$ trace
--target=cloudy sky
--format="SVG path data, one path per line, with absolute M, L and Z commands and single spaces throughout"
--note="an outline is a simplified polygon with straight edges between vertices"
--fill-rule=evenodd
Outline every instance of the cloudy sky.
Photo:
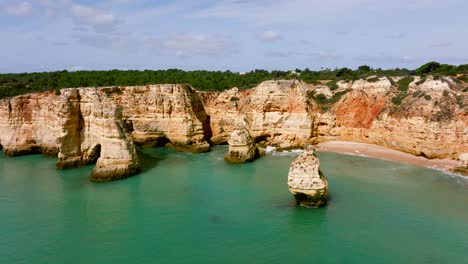
M 164 69 L 168 68 L 246 71 L 259 68 L 284 70 L 308 67 L 312 69 L 343 67 L 355 68 L 362 64 L 385 68 L 401 67 L 414 68 L 430 60 L 453 64 L 468 64 L 468 0 L 269 0 L 56 0 L 0 0 L 0 72 L 16 72 L 94 69 Z

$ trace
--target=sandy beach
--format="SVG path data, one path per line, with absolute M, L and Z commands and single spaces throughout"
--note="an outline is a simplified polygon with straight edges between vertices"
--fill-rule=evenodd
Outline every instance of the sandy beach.
M 327 142 L 318 143 L 318 151 L 329 152 L 334 152 L 346 154 L 362 156 L 399 162 L 418 166 L 427 167 L 440 170 L 448 171 L 460 165 L 458 161 L 449 159 L 429 159 L 412 155 L 407 153 L 375 145 L 355 142 L 337 141 L 331 141 Z

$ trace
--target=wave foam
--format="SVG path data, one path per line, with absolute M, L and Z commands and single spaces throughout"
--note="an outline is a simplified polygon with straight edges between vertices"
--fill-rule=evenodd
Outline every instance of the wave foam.
M 304 150 L 300 149 L 295 149 L 297 150 L 283 151 L 279 152 L 275 151 L 271 153 L 274 156 L 297 156 L 301 154 Z

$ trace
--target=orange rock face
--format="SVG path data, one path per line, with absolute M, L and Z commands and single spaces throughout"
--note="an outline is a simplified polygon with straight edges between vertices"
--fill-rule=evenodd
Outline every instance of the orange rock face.
M 369 95 L 361 91 L 351 91 L 343 100 L 343 101 L 336 105 L 335 111 L 336 119 L 336 125 L 340 127 L 358 128 L 362 128 L 369 129 L 374 121 L 383 109 L 386 102 L 386 98 L 381 95 L 372 96 L 374 95 Z
M 322 141 L 337 140 L 354 141 L 375 144 L 430 158 L 447 158 L 458 159 L 461 153 L 468 153 L 468 92 L 466 83 L 455 82 L 449 77 L 427 78 L 420 80 L 418 76 L 406 87 L 399 87 L 398 78 L 381 77 L 374 80 L 340 81 L 334 91 L 322 84 L 317 86 L 311 85 L 295 80 L 279 80 L 263 82 L 253 89 L 241 91 L 235 87 L 220 93 L 198 92 L 188 85 L 173 84 L 127 87 L 83 88 L 62 89 L 60 95 L 50 92 L 23 95 L 0 100 L 0 145 L 7 155 L 17 155 L 39 152 L 59 157 L 58 167 L 71 167 L 96 161 L 97 157 L 102 157 L 97 170 L 106 178 L 114 172 L 123 175 L 136 172 L 138 165 L 134 144 L 154 146 L 170 146 L 183 151 L 201 152 L 210 150 L 209 141 L 218 144 L 226 143 L 239 122 L 244 124 L 255 143 L 282 149 L 299 148 Z M 325 98 L 326 105 L 319 106 L 315 98 Z

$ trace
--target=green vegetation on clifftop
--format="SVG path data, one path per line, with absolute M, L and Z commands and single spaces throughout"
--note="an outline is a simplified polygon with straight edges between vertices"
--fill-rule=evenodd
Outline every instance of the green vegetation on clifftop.
M 136 70 L 82 71 L 70 72 L 66 71 L 34 73 L 0 74 L 0 98 L 35 92 L 58 90 L 62 88 L 82 87 L 117 86 L 126 86 L 171 83 L 188 83 L 198 90 L 207 91 L 222 91 L 234 87 L 245 89 L 254 87 L 263 81 L 275 79 L 290 79 L 294 78 L 302 80 L 308 83 L 317 84 L 323 80 L 328 80 L 327 85 L 334 91 L 337 87 L 336 83 L 340 80 L 354 80 L 366 78 L 370 81 L 377 81 L 380 76 L 407 76 L 397 83 L 402 91 L 406 89 L 412 75 L 424 76 L 428 74 L 456 76 L 462 74 L 468 74 L 468 64 L 457 66 L 430 62 L 415 70 L 401 69 L 397 68 L 389 70 L 373 69 L 366 65 L 359 66 L 357 70 L 345 68 L 331 70 L 327 69 L 316 71 L 312 71 L 307 68 L 303 70 L 297 69 L 293 72 L 256 70 L 241 74 L 229 71 L 185 71 L 177 69 L 134 71 Z M 467 81 L 467 76 L 457 76 L 458 81 Z

